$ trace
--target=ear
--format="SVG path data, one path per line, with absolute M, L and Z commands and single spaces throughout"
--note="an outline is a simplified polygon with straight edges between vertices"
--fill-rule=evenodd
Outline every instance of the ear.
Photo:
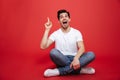
M 72 19 L 69 19 L 69 23 L 71 20 Z

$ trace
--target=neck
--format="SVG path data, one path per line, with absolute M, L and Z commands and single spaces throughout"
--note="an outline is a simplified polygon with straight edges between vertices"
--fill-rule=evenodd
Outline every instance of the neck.
M 71 27 L 70 26 L 66 28 L 61 27 L 62 32 L 67 33 L 70 31 Z

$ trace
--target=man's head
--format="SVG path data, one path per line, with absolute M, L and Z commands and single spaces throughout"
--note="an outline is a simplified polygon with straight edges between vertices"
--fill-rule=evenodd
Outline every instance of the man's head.
M 58 21 L 60 18 L 60 14 L 64 13 L 68 13 L 67 14 L 70 19 L 70 14 L 67 10 L 63 9 L 59 10 L 58 9 L 57 15 Z
M 70 18 L 70 13 L 66 10 L 62 9 L 57 12 L 57 17 L 62 27 L 62 28 L 67 29 L 70 25 L 69 26 Z

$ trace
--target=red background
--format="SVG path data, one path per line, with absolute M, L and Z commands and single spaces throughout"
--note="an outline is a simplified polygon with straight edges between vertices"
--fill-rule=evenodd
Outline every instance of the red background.
M 46 50 L 41 50 L 39 46 L 42 37 L 44 32 L 44 24 L 47 20 L 48 16 L 53 23 L 53 27 L 51 31 L 52 32 L 60 27 L 57 18 L 57 11 L 60 9 L 67 9 L 71 14 L 71 26 L 81 31 L 83 35 L 84 39 L 85 46 L 87 51 L 91 50 L 95 52 L 96 56 L 96 60 L 92 63 L 90 64 L 96 68 L 96 74 L 92 77 L 88 75 L 86 76 L 83 75 L 77 76 L 76 80 L 79 78 L 88 80 L 89 76 L 93 80 L 105 79 L 106 80 L 116 80 L 120 79 L 120 68 L 119 70 L 120 64 L 119 58 L 120 54 L 120 47 L 119 49 L 120 43 L 119 37 L 120 33 L 120 0 L 51 0 L 53 1 L 47 0 L 1 0 L 0 3 L 0 80 L 42 80 L 47 78 L 43 78 L 43 71 L 47 68 L 54 66 L 54 65 L 50 60 L 49 56 L 49 52 L 50 50 L 53 46 Z M 67 77 L 54 77 L 56 78 L 51 78 L 51 80 L 55 79 L 67 79 Z M 74 79 L 74 76 L 67 76 Z

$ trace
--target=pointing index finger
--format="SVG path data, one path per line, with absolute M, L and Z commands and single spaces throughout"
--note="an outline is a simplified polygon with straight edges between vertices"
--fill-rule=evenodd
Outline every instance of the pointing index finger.
M 47 19 L 49 23 L 50 21 L 49 17 L 48 16 Z

